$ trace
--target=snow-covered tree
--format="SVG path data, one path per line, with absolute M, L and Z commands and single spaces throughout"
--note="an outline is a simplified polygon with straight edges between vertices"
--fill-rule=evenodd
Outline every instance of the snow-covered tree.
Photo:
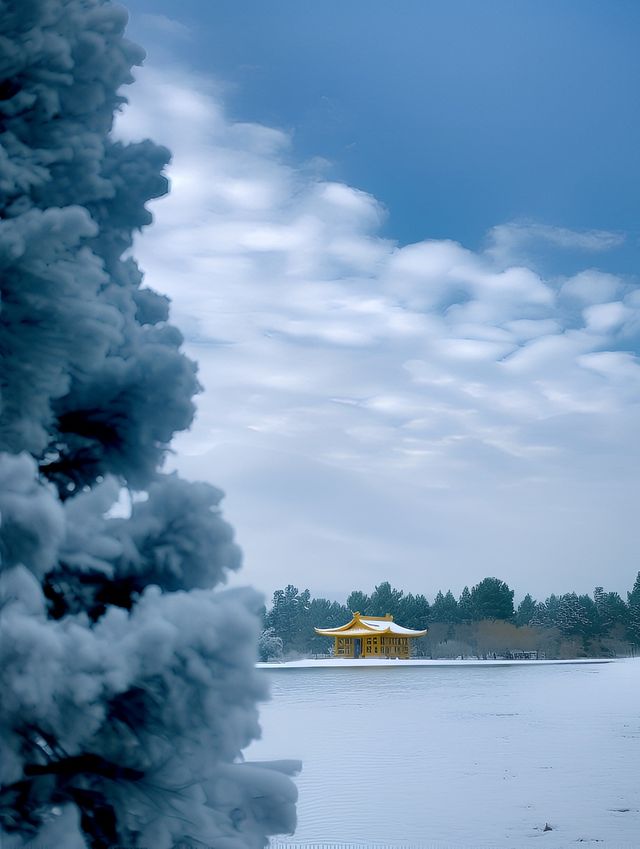
M 309 619 L 310 597 L 310 592 L 307 588 L 301 592 L 294 586 L 290 584 L 282 590 L 276 590 L 273 595 L 272 606 L 265 619 L 266 628 L 272 628 L 277 636 L 282 640 L 285 652 L 304 649 L 309 637 L 313 632 Z
M 640 572 L 638 572 L 632 591 L 627 594 L 628 600 L 627 623 L 627 635 L 630 641 L 636 646 L 640 646 Z
M 198 385 L 195 365 L 181 353 L 182 336 L 168 321 L 168 300 L 142 284 L 142 273 L 128 254 L 134 231 L 151 223 L 145 202 L 166 192 L 167 151 L 149 141 L 124 146 L 110 137 L 114 112 L 124 100 L 118 92 L 144 54 L 123 36 L 127 13 L 106 0 L 0 0 L 0 491 L 0 843 L 9 849 L 36 837 L 40 846 L 101 849 L 118 844 L 169 849 L 181 843 L 230 849 L 266 846 L 267 835 L 293 829 L 295 790 L 285 766 L 242 763 L 242 749 L 259 734 L 257 703 L 266 697 L 265 683 L 254 670 L 261 599 L 251 591 L 213 589 L 240 565 L 240 553 L 220 512 L 221 492 L 208 484 L 191 484 L 159 471 L 172 437 L 191 424 Z M 132 504 L 129 518 L 110 518 L 110 509 L 124 488 Z
M 593 596 L 598 618 L 599 628 L 599 632 L 602 636 L 609 634 L 616 629 L 623 630 L 627 617 L 627 606 L 617 592 L 608 592 L 604 591 L 603 587 L 596 587 Z
M 278 636 L 273 628 L 266 628 L 260 635 L 258 642 L 258 652 L 260 660 L 264 662 L 281 658 L 283 653 L 283 640 Z
M 556 616 L 556 625 L 565 636 L 576 636 L 582 638 L 584 646 L 588 645 L 589 640 L 600 633 L 600 624 L 596 604 L 590 596 L 573 593 L 569 593 L 560 597 L 558 609 Z
M 557 626 L 557 622 L 560 605 L 560 598 L 553 593 L 543 602 L 537 602 L 530 624 L 535 626 L 552 628 Z

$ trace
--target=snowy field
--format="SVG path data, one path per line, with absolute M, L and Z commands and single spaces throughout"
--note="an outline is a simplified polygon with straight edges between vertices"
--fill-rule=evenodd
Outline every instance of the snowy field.
M 274 700 L 262 708 L 263 738 L 248 751 L 249 759 L 302 758 L 304 766 L 299 779 L 299 827 L 295 836 L 276 844 L 307 845 L 319 844 L 413 846 L 437 849 L 564 849 L 591 846 L 595 849 L 640 849 L 640 660 L 609 663 L 396 663 L 376 661 L 355 665 L 321 662 L 267 668 Z
M 401 667 L 418 666 L 428 667 L 439 666 L 455 667 L 466 666 L 507 666 L 522 665 L 526 666 L 539 665 L 558 665 L 601 664 L 608 663 L 612 661 L 599 659 L 571 660 L 542 660 L 536 661 L 520 660 L 440 659 L 413 658 L 409 659 L 389 658 L 361 658 L 357 659 L 347 658 L 322 658 L 320 659 L 305 659 L 283 662 L 259 662 L 255 665 L 259 668 L 279 670 L 296 669 L 362 667 L 382 667 L 397 666 Z

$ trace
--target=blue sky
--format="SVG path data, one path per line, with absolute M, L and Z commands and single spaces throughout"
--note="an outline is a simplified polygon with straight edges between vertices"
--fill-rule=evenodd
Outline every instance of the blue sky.
M 131 35 L 149 50 L 118 132 L 131 139 L 149 135 L 173 149 L 172 197 L 155 205 L 156 224 L 135 246 L 152 286 L 169 293 L 206 388 L 193 432 L 177 441 L 175 463 L 190 476 L 206 477 L 227 490 L 227 510 L 246 552 L 245 577 L 267 591 L 290 581 L 335 598 L 386 579 L 429 595 L 498 574 L 522 593 L 631 587 L 637 568 L 634 528 L 637 499 L 640 295 L 637 287 L 640 118 L 638 108 L 640 9 L 635 3 L 379 2 L 156 2 L 131 2 Z
M 368 0 L 301 3 L 296 0 L 280 0 L 276 3 L 186 0 L 179 4 L 179 20 L 191 28 L 191 37 L 173 42 L 174 55 L 230 84 L 226 99 L 232 116 L 293 131 L 296 154 L 301 158 L 324 157 L 331 161 L 332 175 L 371 193 L 388 208 L 387 233 L 405 243 L 424 238 L 454 238 L 476 248 L 494 224 L 518 218 L 531 218 L 566 228 L 620 230 L 631 236 L 623 250 L 609 259 L 609 270 L 635 270 L 640 223 L 637 199 L 640 186 L 640 116 L 638 106 L 640 6 L 634 2 L 508 2 L 405 0 L 400 4 Z M 177 16 L 175 2 L 130 2 L 132 11 Z M 133 30 L 144 35 L 144 20 Z

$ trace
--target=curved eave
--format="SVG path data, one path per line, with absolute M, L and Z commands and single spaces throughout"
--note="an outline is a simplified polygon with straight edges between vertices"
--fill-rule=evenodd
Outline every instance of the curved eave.
M 338 626 L 334 628 L 326 629 L 322 629 L 314 628 L 315 631 L 320 634 L 330 636 L 345 632 L 355 627 L 365 628 L 372 632 L 376 629 L 370 628 L 362 623 L 358 615 L 355 615 L 351 621 L 342 626 Z
M 328 629 L 322 629 L 314 628 L 317 633 L 328 636 L 343 634 L 346 632 L 359 631 L 365 634 L 381 633 L 378 629 L 369 625 L 360 618 L 357 614 L 351 621 L 344 625 Z M 360 636 L 361 634 L 357 632 L 356 636 Z
M 415 631 L 410 631 L 406 633 L 400 633 L 394 632 L 389 628 L 383 630 L 377 629 L 360 628 L 356 630 L 348 631 L 343 628 L 334 629 L 324 629 L 314 628 L 315 632 L 321 636 L 338 637 L 351 637 L 356 638 L 366 636 L 383 635 L 392 635 L 398 637 L 403 637 L 412 638 L 425 636 L 429 630 Z

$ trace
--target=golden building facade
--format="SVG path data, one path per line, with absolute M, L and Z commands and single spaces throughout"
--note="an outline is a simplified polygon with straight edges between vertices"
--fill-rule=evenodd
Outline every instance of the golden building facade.
M 427 630 L 413 630 L 397 624 L 389 614 L 383 617 L 364 616 L 357 611 L 350 622 L 336 628 L 315 628 L 316 634 L 334 638 L 334 656 L 346 658 L 395 658 L 408 659 L 411 654 L 410 640 L 426 635 Z

